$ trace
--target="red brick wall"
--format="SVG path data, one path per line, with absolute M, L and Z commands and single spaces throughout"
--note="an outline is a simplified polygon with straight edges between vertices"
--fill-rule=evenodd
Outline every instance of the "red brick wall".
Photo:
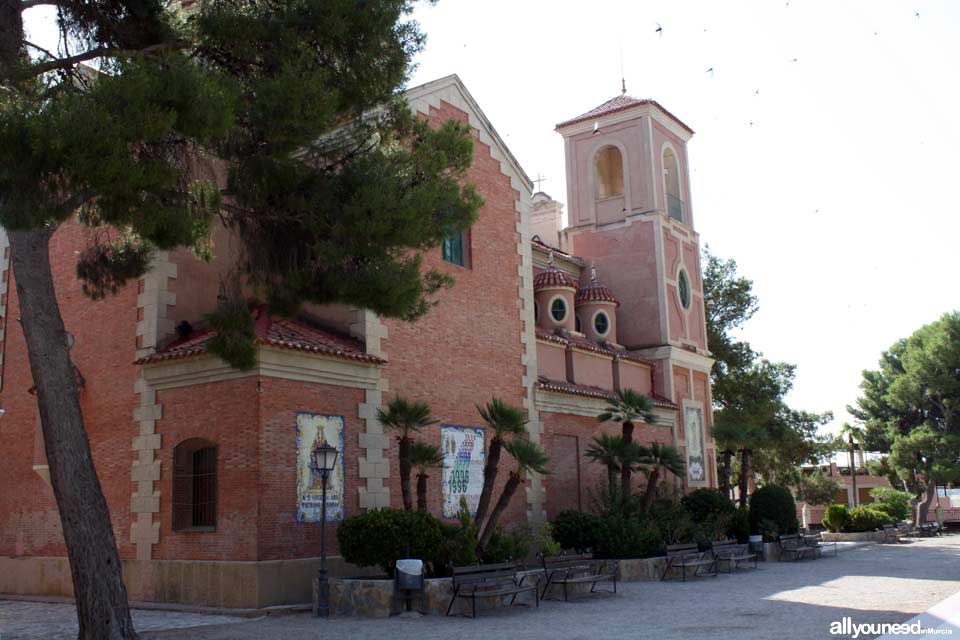
M 131 416 L 137 399 L 133 389 L 136 368 L 132 363 L 135 358 L 136 310 L 137 287 L 133 283 L 105 300 L 94 302 L 85 297 L 75 277 L 76 252 L 85 247 L 87 231 L 72 221 L 63 224 L 50 241 L 51 264 L 60 308 L 67 330 L 74 334 L 76 341 L 71 356 L 85 380 L 81 403 L 94 460 L 103 490 L 111 510 L 113 527 L 122 559 L 135 556 L 130 540 L 131 465 L 133 458 L 130 441 L 137 431 Z M 5 413 L 0 420 L 0 446 L 5 460 L 0 467 L 0 555 L 65 555 L 59 518 L 52 490 L 32 469 L 35 457 L 43 459 L 35 447 L 38 423 L 35 397 L 27 392 L 32 382 L 15 290 L 15 278 L 9 278 L 6 336 L 3 346 L 3 384 L 0 401 Z
M 457 286 L 438 295 L 439 304 L 424 318 L 413 324 L 388 320 L 389 338 L 382 343 L 390 363 L 385 370 L 391 390 L 383 395 L 385 404 L 397 393 L 410 399 L 428 401 L 436 418 L 445 424 L 484 427 L 474 406 L 497 396 L 519 407 L 524 397 L 521 334 L 518 306 L 520 285 L 516 201 L 518 195 L 491 155 L 489 147 L 478 140 L 474 131 L 474 161 L 465 181 L 475 184 L 486 201 L 469 235 L 471 260 L 467 268 L 442 262 L 440 248 L 424 256 L 424 268 L 434 267 L 455 276 Z M 397 445 L 394 441 L 389 452 L 391 475 L 389 483 L 393 507 L 401 507 Z M 439 517 L 442 513 L 442 473 L 437 469 L 430 478 L 428 485 L 430 511 Z M 429 121 L 437 125 L 451 118 L 466 122 L 467 114 L 443 102 L 442 109 L 430 109 Z M 525 519 L 525 496 L 522 490 L 517 492 L 504 521 Z M 509 455 L 503 455 L 495 500 L 512 464 Z M 428 428 L 422 435 L 422 439 L 440 446 L 439 424 Z M 415 493 L 415 477 L 410 487 Z
M 157 432 L 162 435 L 162 449 L 156 453 L 161 461 L 161 478 L 158 484 L 161 495 L 159 520 L 161 524 L 160 541 L 153 549 L 153 559 L 204 560 L 256 560 L 258 502 L 257 495 L 259 475 L 257 429 L 257 379 L 252 377 L 159 391 L 156 400 L 163 406 L 163 418 L 156 423 Z M 172 531 L 173 493 L 173 451 L 178 444 L 192 438 L 204 438 L 217 446 L 217 478 L 216 531 Z
M 294 559 L 320 556 L 320 525 L 316 523 L 297 524 L 296 519 L 297 502 L 296 487 L 296 413 L 301 412 L 338 415 L 344 418 L 344 450 L 343 457 L 345 482 L 344 507 L 346 517 L 359 514 L 357 485 L 365 481 L 358 479 L 358 462 L 360 455 L 358 436 L 364 425 L 357 415 L 359 403 L 363 401 L 363 390 L 273 378 L 262 378 L 260 394 L 260 429 L 259 436 L 260 458 L 258 487 L 259 491 L 259 533 L 257 557 L 261 560 Z M 329 523 L 326 530 L 328 554 L 337 554 L 336 523 Z
M 540 416 L 544 426 L 543 442 L 554 464 L 554 473 L 544 479 L 546 494 L 547 517 L 552 520 L 560 510 L 581 508 L 586 511 L 592 511 L 594 507 L 593 495 L 607 478 L 606 467 L 585 457 L 584 453 L 592 443 L 594 437 L 603 433 L 619 435 L 623 429 L 616 423 L 598 423 L 594 417 L 542 412 Z M 640 424 L 635 426 L 634 440 L 644 444 L 655 442 L 670 443 L 670 427 L 655 425 Z M 634 474 L 634 490 L 642 488 L 643 484 L 639 474 Z M 579 451 L 579 461 L 575 453 Z

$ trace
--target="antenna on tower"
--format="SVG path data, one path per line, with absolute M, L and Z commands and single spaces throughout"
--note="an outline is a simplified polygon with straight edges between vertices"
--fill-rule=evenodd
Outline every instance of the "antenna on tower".
M 620 55 L 621 77 L 621 83 L 622 95 L 625 95 L 626 91 L 625 84 L 625 80 L 624 67 L 622 47 L 622 39 L 619 44 L 620 48 Z

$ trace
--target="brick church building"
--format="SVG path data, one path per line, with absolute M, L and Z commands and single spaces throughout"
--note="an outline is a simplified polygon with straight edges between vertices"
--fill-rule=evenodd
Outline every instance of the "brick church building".
M 566 146 L 567 224 L 560 203 L 532 189 L 532 183 L 460 80 L 452 75 L 406 92 L 411 107 L 434 124 L 453 119 L 470 123 L 476 140 L 469 178 L 486 201 L 473 228 L 426 255 L 424 264 L 452 274 L 457 281 L 427 316 L 413 325 L 347 306 L 307 307 L 297 319 L 280 319 L 257 307 L 258 364 L 248 372 L 232 369 L 204 349 L 211 336 L 201 319 L 216 306 L 220 274 L 230 268 L 230 239 L 222 229 L 214 236 L 218 257 L 211 264 L 198 261 L 186 249 L 158 254 L 146 276 L 99 303 L 85 299 L 75 275 L 76 252 L 86 246 L 87 232 L 77 224 L 63 224 L 51 241 L 51 258 L 63 319 L 74 339 L 71 353 L 81 385 L 81 402 L 97 470 L 106 496 L 131 599 L 252 608 L 306 601 L 319 560 L 320 526 L 326 526 L 336 571 L 357 571 L 336 561 L 336 521 L 371 508 L 401 506 L 396 441 L 376 420 L 376 410 L 397 395 L 428 402 L 438 423 L 420 437 L 441 446 L 449 463 L 429 478 L 430 511 L 449 518 L 463 494 L 476 503 L 487 436 L 475 406 L 496 397 L 528 410 L 530 438 L 541 443 L 551 456 L 552 475 L 529 479 L 504 518 L 508 522 L 552 518 L 562 509 L 589 507 L 589 495 L 604 471 L 582 455 L 595 434 L 619 432 L 619 424 L 597 424 L 596 417 L 616 390 L 630 387 L 655 399 L 655 424 L 637 426 L 636 439 L 677 446 L 687 462 L 686 477 L 673 482 L 675 491 L 716 485 L 714 445 L 710 437 L 711 403 L 699 246 L 690 199 L 687 147 L 693 131 L 657 103 L 621 95 L 556 127 Z M 0 593 L 71 595 L 70 573 L 45 458 L 8 250 L 1 247 L 0 437 Z M 321 441 L 341 449 L 326 514 L 320 515 L 308 452 Z

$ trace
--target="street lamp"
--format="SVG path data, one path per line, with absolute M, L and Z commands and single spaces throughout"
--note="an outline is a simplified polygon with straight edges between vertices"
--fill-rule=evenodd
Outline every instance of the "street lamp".
M 326 495 L 328 478 L 335 465 L 339 451 L 326 442 L 312 451 L 313 472 L 320 473 L 322 488 L 321 523 L 321 562 L 318 577 L 317 601 L 315 605 L 315 616 L 322 617 L 329 617 L 329 586 L 326 567 L 325 533 L 326 529 Z

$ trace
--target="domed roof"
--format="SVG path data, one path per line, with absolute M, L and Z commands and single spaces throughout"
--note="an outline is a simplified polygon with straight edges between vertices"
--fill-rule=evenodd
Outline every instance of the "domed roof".
M 534 279 L 534 289 L 537 290 L 547 288 L 553 288 L 564 287 L 576 290 L 578 286 L 577 282 L 567 273 L 551 266 L 537 275 Z
M 590 282 L 579 290 L 576 299 L 576 303 L 606 302 L 619 305 L 619 302 L 610 289 L 598 281 L 595 267 L 591 265 L 591 278 Z
M 578 282 L 569 274 L 556 268 L 553 263 L 554 252 L 551 247 L 548 256 L 548 268 L 535 276 L 534 281 L 534 289 L 537 290 L 547 288 L 557 288 L 562 287 L 578 289 Z

